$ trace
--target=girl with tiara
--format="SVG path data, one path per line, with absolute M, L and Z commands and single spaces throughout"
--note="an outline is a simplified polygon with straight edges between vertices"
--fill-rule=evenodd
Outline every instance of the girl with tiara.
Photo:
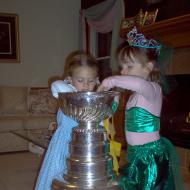
M 125 119 L 125 132 L 128 145 L 127 150 L 127 166 L 124 168 L 123 177 L 120 178 L 119 182 L 123 190 L 174 190 L 183 189 L 183 185 L 179 173 L 179 166 L 178 157 L 174 148 L 170 141 L 165 138 L 160 136 L 160 116 L 162 104 L 162 89 L 159 83 L 159 67 L 158 60 L 162 46 L 153 39 L 146 39 L 144 35 L 138 32 L 135 26 L 127 35 L 127 42 L 124 42 L 118 49 L 117 55 L 119 63 L 121 67 L 121 76 L 112 76 L 104 79 L 98 89 L 98 91 L 109 90 L 114 87 L 118 87 L 130 90 L 133 92 L 128 101 L 126 106 Z

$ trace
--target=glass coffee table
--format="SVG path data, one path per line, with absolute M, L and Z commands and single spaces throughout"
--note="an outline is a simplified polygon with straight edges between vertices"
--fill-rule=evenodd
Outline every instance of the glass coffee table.
M 14 134 L 30 142 L 43 148 L 47 148 L 48 145 L 54 132 L 53 130 L 43 129 L 23 129 L 21 130 L 11 130 L 10 133 Z

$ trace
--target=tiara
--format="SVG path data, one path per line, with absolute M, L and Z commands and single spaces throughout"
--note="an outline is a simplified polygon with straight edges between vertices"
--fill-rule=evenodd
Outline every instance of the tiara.
M 127 40 L 130 46 L 145 48 L 147 48 L 157 49 L 159 52 L 161 48 L 161 46 L 158 42 L 153 39 L 146 39 L 144 35 L 142 33 L 138 33 L 136 27 L 134 27 L 127 35 Z

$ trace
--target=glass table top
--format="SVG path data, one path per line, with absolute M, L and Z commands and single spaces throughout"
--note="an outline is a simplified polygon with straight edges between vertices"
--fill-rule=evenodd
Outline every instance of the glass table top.
M 11 133 L 16 135 L 37 145 L 43 148 L 47 148 L 48 145 L 50 141 L 54 131 L 46 129 L 24 129 L 20 130 L 12 130 L 10 131 Z

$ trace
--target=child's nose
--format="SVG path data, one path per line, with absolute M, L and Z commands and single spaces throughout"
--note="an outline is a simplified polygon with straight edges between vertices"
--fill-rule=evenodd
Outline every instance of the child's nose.
M 86 80 L 83 84 L 84 91 L 85 90 L 87 90 L 89 86 L 89 82 L 87 81 Z

